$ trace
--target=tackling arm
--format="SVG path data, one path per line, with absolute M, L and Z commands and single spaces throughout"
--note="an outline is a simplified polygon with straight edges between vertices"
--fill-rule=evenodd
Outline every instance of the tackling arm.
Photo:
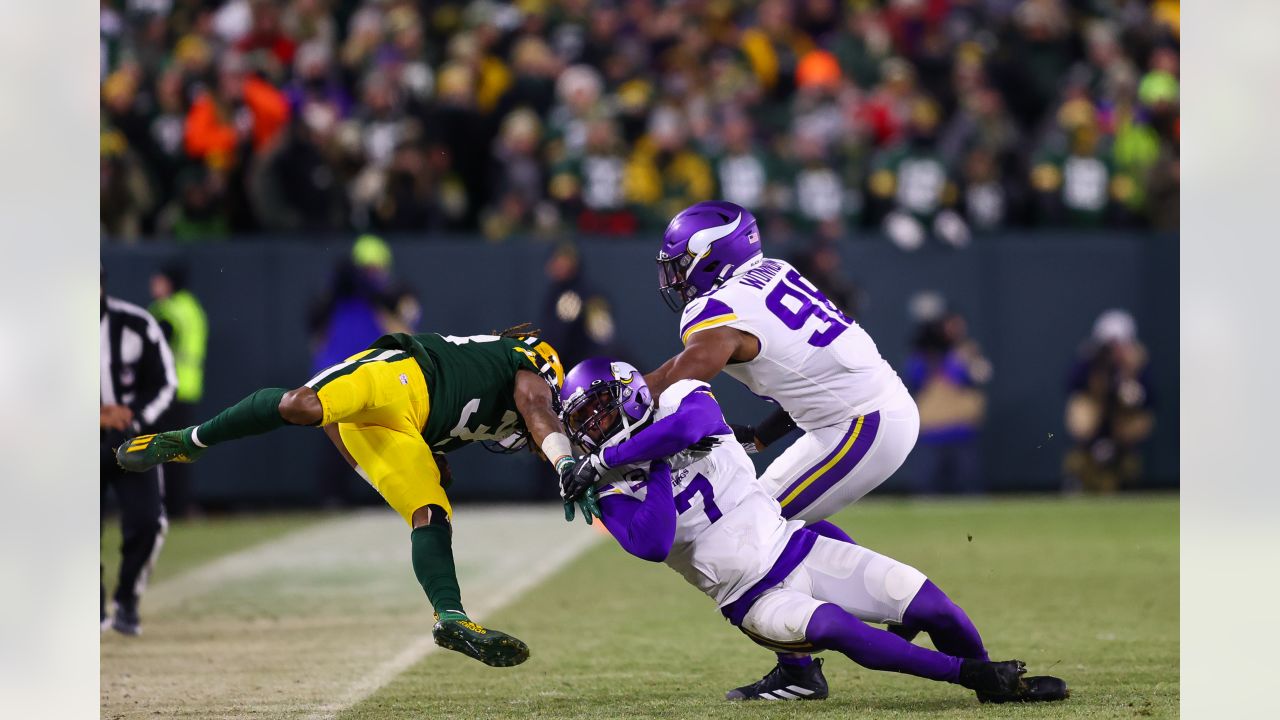
M 554 467 L 565 456 L 571 457 L 571 452 L 567 438 L 564 434 L 563 427 L 553 408 L 551 386 L 534 372 L 522 370 L 516 373 L 514 398 L 517 409 L 535 445 L 543 448 L 548 460 Z M 544 445 L 549 438 L 557 446 L 560 438 L 564 440 L 563 447 L 548 452 Z
M 627 552 L 639 558 L 653 562 L 661 562 L 669 555 L 674 541 L 677 514 L 674 502 L 669 465 L 658 460 L 650 468 L 646 497 L 643 501 L 618 493 L 600 497 L 601 518 L 609 531 Z
M 656 422 L 630 439 L 604 450 L 601 456 L 606 466 L 613 467 L 664 459 L 688 448 L 695 443 L 711 435 L 728 434 L 731 430 L 725 423 L 719 405 L 706 389 L 694 391 L 684 398 L 675 412 Z
M 700 331 L 690 335 L 683 351 L 646 376 L 645 381 L 656 398 L 671 385 L 682 379 L 696 379 L 708 382 L 722 371 L 730 361 L 745 362 L 753 359 L 759 353 L 759 342 L 756 337 L 735 328 L 721 326 Z

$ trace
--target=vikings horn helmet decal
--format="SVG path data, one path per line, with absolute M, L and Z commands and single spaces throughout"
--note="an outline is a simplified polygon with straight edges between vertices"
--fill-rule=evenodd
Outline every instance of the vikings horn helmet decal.
M 762 254 L 757 220 L 743 207 L 725 201 L 708 201 L 695 204 L 675 216 L 664 233 L 663 245 L 658 255 L 660 289 L 668 306 L 677 311 L 694 299 L 715 289 L 728 279 L 758 264 Z
M 648 424 L 654 410 L 653 400 L 641 373 L 629 363 L 603 358 L 591 358 L 580 363 L 567 373 L 560 398 L 563 409 L 561 417 L 570 439 L 580 447 L 590 452 L 621 442 Z

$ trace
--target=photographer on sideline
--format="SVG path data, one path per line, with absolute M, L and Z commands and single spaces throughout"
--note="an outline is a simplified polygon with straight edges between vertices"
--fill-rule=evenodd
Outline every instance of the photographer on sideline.
M 1125 310 L 1111 309 L 1102 313 L 1095 322 L 1091 338 L 1084 345 L 1081 358 L 1072 369 L 1064 423 L 1075 444 L 1064 458 L 1065 490 L 1083 490 L 1094 493 L 1110 493 L 1140 480 L 1142 472 L 1141 444 L 1150 436 L 1154 425 L 1146 348 L 1138 341 L 1134 318 Z

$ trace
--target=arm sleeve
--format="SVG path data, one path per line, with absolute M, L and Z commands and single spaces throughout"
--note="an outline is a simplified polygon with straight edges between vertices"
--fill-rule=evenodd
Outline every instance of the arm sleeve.
M 645 560 L 656 562 L 662 562 L 670 552 L 674 541 L 677 512 L 675 507 L 669 467 L 664 462 L 655 462 L 651 468 L 644 499 L 640 500 L 621 493 L 600 496 L 601 519 L 608 530 L 628 553 Z
M 172 354 L 158 323 L 150 318 L 147 326 L 143 354 L 138 365 L 138 393 L 131 405 L 139 431 L 151 428 L 173 401 L 177 387 L 176 371 Z
M 769 446 L 795 429 L 796 425 L 793 419 L 785 410 L 779 408 L 757 425 L 755 429 L 756 436 L 765 447 Z
M 719 406 L 709 392 L 699 390 L 691 393 L 683 399 L 675 412 L 655 422 L 632 438 L 617 445 L 604 449 L 603 458 L 607 466 L 614 467 L 668 458 L 709 435 L 728 434 L 733 432 L 725 423 Z

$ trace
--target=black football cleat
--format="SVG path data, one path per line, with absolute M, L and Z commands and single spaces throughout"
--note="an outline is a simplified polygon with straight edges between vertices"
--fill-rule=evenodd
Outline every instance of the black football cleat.
M 828 698 L 828 686 L 821 670 L 823 660 L 815 658 L 808 666 L 791 665 L 779 662 L 772 671 L 753 684 L 737 688 L 726 693 L 726 700 L 822 700 Z
M 975 691 L 981 702 L 1010 702 L 1020 693 L 1022 676 L 1025 672 L 1025 664 L 1018 660 L 991 662 L 974 659 L 962 659 L 958 684 Z
M 1010 702 L 1019 703 L 1061 701 L 1069 697 L 1069 690 L 1066 683 L 1062 679 L 1051 676 L 1029 676 L 1021 678 L 1018 690 L 1012 697 L 1001 695 L 987 697 L 982 692 L 978 693 L 979 702 L 997 704 Z
M 142 632 L 140 618 L 136 606 L 129 606 L 117 603 L 113 614 L 110 620 L 112 629 L 126 636 L 140 636 Z
M 464 654 L 492 667 L 508 667 L 518 665 L 526 661 L 530 655 L 529 647 L 518 639 L 503 632 L 482 626 L 457 613 L 450 613 L 445 617 L 438 616 L 433 629 L 434 641 L 441 647 Z

